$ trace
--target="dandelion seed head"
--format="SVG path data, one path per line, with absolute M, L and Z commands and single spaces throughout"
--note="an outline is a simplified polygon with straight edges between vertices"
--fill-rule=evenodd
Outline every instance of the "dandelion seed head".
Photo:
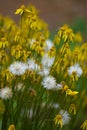
M 42 61 L 41 62 L 44 67 L 49 67 L 49 68 L 53 65 L 54 61 L 54 59 L 56 58 L 52 57 L 53 58 L 49 57 L 47 54 L 42 57 Z
M 11 88 L 7 87 L 0 89 L 0 97 L 5 100 L 12 98 L 13 93 Z
M 56 83 L 56 81 L 54 77 L 52 76 L 47 76 L 43 78 L 42 84 L 44 88 L 49 89 L 55 89 Z
M 62 116 L 62 124 L 64 125 L 68 124 L 71 118 L 69 113 L 68 112 L 64 110 L 60 110 L 60 112 L 59 112 Z
M 40 69 L 39 65 L 34 62 L 36 61 L 32 59 L 28 59 L 27 66 L 28 66 L 27 69 L 31 70 L 36 71 Z
M 42 76 L 46 76 L 49 75 L 50 70 L 48 70 L 50 69 L 45 67 L 41 69 L 38 73 L 38 74 Z
M 50 40 L 48 39 L 46 40 L 46 44 L 44 48 L 44 49 L 46 52 L 50 50 L 52 48 L 53 44 L 54 43 Z
M 75 65 L 69 67 L 68 72 L 69 75 L 72 75 L 73 73 L 77 73 L 75 74 L 79 77 L 82 75 L 83 71 L 79 64 L 75 64 Z
M 8 67 L 10 68 L 8 68 L 11 73 L 15 75 L 18 75 L 19 76 L 24 74 L 27 69 L 27 65 L 26 64 L 22 62 L 17 61 L 15 62 Z

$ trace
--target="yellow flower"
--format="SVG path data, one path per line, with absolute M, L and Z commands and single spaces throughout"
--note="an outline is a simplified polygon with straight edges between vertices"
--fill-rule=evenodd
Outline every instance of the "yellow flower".
M 23 4 L 19 9 L 16 10 L 15 14 L 20 14 L 21 16 L 24 12 L 28 13 L 32 12 L 28 10 L 28 8 L 27 10 Z
M 2 37 L 0 43 L 0 48 L 6 48 L 8 46 L 8 42 L 5 37 Z
M 74 114 L 75 116 L 76 112 L 76 108 L 75 104 L 71 104 L 69 108 L 69 112 Z
M 77 81 L 78 79 L 78 77 L 75 71 L 73 71 L 71 77 L 72 81 Z
M 2 79 L 10 83 L 11 82 L 13 78 L 13 74 L 8 71 L 10 70 L 6 69 L 3 71 L 2 71 L 1 75 L 2 73 Z
M 87 130 L 87 120 L 85 120 L 83 124 L 82 124 L 80 128 L 82 128 L 82 130 Z
M 13 124 L 11 124 L 8 129 L 9 130 L 16 130 L 15 127 L 15 125 Z
M 61 38 L 57 35 L 56 35 L 54 39 L 54 43 L 57 45 L 61 44 L 60 43 Z
M 69 54 L 70 52 L 70 48 L 68 43 L 67 43 L 63 45 L 60 50 L 60 54 L 61 54 L 65 56 L 65 54 Z
M 53 47 L 48 51 L 48 55 L 51 57 L 54 57 L 56 54 L 56 49 L 57 48 Z
M 11 49 L 11 55 L 15 57 L 17 59 L 18 59 L 23 56 L 23 47 L 19 44 L 15 46 L 12 46 Z
M 61 128 L 62 126 L 62 122 L 63 124 L 62 120 L 62 116 L 59 114 L 55 116 L 57 117 L 54 118 L 55 125 L 58 125 L 56 126 L 60 125 Z
M 64 40 L 64 42 L 70 41 L 73 42 L 75 38 L 75 36 L 72 29 L 68 27 L 69 26 L 65 24 L 65 25 L 61 27 L 58 33 L 58 36 Z
M 80 32 L 78 32 L 75 34 L 75 38 L 76 42 L 82 42 L 83 40 L 82 36 Z
M 81 47 L 81 52 L 84 53 L 82 54 L 87 53 L 87 43 L 84 43 Z
M 66 85 L 64 85 L 63 88 L 63 92 L 68 90 L 70 88 Z
M 80 92 L 74 91 L 70 90 L 72 89 L 67 89 L 66 94 L 67 95 L 74 96 Z
M 64 85 L 62 91 L 63 92 L 65 92 L 67 97 L 67 95 L 73 96 L 79 93 L 77 91 L 73 91 L 70 89 L 69 89 L 68 85 Z
M 2 64 L 6 64 L 4 63 L 8 62 L 9 59 L 8 56 L 4 50 L 1 50 L 0 53 L 0 63 Z

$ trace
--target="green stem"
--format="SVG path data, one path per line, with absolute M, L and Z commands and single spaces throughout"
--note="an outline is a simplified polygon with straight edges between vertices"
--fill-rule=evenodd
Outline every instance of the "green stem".
M 7 109 L 6 109 L 3 116 L 2 125 L 1 130 L 7 130 L 7 126 L 8 116 Z

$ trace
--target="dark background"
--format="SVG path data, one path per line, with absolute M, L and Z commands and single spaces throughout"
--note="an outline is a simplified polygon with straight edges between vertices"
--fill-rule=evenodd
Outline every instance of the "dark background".
M 49 28 L 50 30 L 57 29 L 55 28 L 65 23 L 69 23 L 73 21 L 74 19 L 78 18 L 82 18 L 87 20 L 87 0 L 0 0 L 0 14 L 3 14 L 5 16 L 9 16 L 15 20 L 17 23 L 19 19 L 19 17 L 18 16 L 14 14 L 15 10 L 18 8 L 23 4 L 27 5 L 32 4 L 36 6 L 40 11 L 39 16 L 49 24 Z

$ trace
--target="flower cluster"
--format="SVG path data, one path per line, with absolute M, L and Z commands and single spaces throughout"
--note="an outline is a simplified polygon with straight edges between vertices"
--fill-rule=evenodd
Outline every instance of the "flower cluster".
M 76 33 L 67 25 L 60 27 L 58 31 L 53 40 L 50 39 L 50 33 L 47 25 L 43 20 L 39 18 L 38 11 L 35 7 L 31 5 L 27 8 L 23 5 L 18 9 L 16 10 L 15 14 L 20 16 L 20 20 L 18 25 L 11 19 L 7 17 L 0 16 L 0 116 L 1 114 L 0 123 L 0 129 L 3 130 L 30 130 L 28 129 L 35 130 L 55 130 L 57 126 L 58 129 L 69 130 L 73 130 L 76 126 L 76 122 L 79 122 L 78 115 L 82 113 L 85 109 L 87 105 L 87 96 L 85 91 L 86 87 L 87 75 L 87 43 L 83 43 L 83 39 L 80 33 Z M 84 130 L 86 128 L 87 130 L 86 122 L 80 127 Z

